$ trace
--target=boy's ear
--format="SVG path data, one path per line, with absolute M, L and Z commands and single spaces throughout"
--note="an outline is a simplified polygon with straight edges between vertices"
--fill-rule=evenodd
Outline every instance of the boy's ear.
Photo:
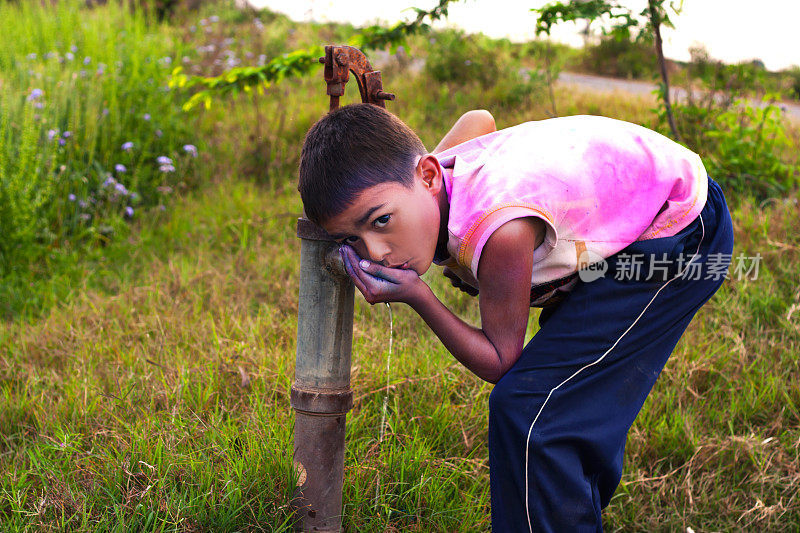
M 443 185 L 443 179 L 441 167 L 436 157 L 430 154 L 427 154 L 421 157 L 417 165 L 417 174 L 428 189 L 436 195 Z

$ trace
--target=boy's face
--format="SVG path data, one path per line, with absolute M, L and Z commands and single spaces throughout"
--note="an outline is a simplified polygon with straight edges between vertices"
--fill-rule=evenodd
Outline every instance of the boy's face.
M 414 269 L 420 275 L 427 271 L 433 259 L 439 233 L 440 215 L 440 198 L 445 192 L 438 161 L 431 155 L 421 157 L 416 167 L 413 184 L 410 188 L 396 182 L 384 183 L 363 190 L 353 203 L 342 212 L 322 223 L 323 228 L 338 242 L 352 246 L 359 256 L 392 268 Z

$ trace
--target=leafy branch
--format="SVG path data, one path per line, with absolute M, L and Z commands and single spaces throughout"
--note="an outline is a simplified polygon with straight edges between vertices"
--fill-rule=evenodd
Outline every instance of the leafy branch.
M 203 88 L 195 93 L 182 106 L 183 110 L 187 112 L 202 102 L 206 110 L 210 108 L 213 96 L 218 96 L 230 94 L 236 95 L 241 91 L 248 93 L 255 91 L 260 95 L 271 85 L 281 82 L 285 78 L 304 75 L 310 71 L 313 66 L 318 65 L 318 59 L 323 53 L 322 47 L 313 47 L 309 49 L 300 49 L 274 58 L 263 66 L 255 67 L 235 67 L 218 76 L 213 77 L 193 76 L 186 75 L 180 66 L 174 69 L 169 84 L 169 88 L 189 89 L 197 87 Z
M 412 8 L 416 13 L 416 18 L 411 21 L 398 23 L 388 28 L 377 25 L 364 28 L 361 33 L 355 36 L 350 40 L 349 44 L 358 48 L 363 51 L 383 48 L 389 45 L 394 52 L 398 46 L 406 44 L 406 40 L 408 36 L 428 31 L 431 25 L 425 21 L 426 17 L 431 23 L 448 15 L 449 4 L 458 0 L 439 0 L 439 4 L 429 11 L 418 8 Z
M 202 103 L 205 108 L 209 109 L 214 98 L 231 94 L 236 96 L 239 92 L 263 94 L 266 88 L 287 78 L 306 75 L 318 62 L 318 58 L 323 55 L 324 49 L 319 46 L 306 49 L 300 49 L 274 58 L 263 66 L 253 67 L 235 67 L 216 77 L 192 76 L 185 74 L 180 66 L 173 70 L 168 87 L 186 90 L 200 88 L 181 107 L 187 112 Z M 432 22 L 447 16 L 449 4 L 454 0 L 439 0 L 438 5 L 429 11 L 413 7 L 417 16 L 413 21 L 399 23 L 387 28 L 375 25 L 368 27 L 350 40 L 350 44 L 359 48 L 363 51 L 391 46 L 393 50 L 405 43 L 408 36 L 427 30 L 431 27 L 426 21 Z
M 538 9 L 530 9 L 539 14 L 536 24 L 535 31 L 537 36 L 544 34 L 550 37 L 552 28 L 556 24 L 564 22 L 576 22 L 580 20 L 594 21 L 605 16 L 615 22 L 611 32 L 622 31 L 638 26 L 638 22 L 632 15 L 630 11 L 615 3 L 604 0 L 589 0 L 585 2 L 555 2 Z

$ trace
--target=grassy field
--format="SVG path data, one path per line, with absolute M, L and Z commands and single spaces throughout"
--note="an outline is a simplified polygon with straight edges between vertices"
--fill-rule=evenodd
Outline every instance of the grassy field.
M 15 289 L 17 304 L 0 325 L 0 531 L 285 531 L 290 521 L 289 503 L 295 482 L 291 461 L 293 415 L 288 400 L 295 357 L 299 248 L 293 225 L 301 210 L 294 174 L 303 133 L 327 108 L 321 75 L 287 82 L 256 102 L 246 96 L 182 118 L 203 149 L 184 179 L 188 184 L 162 211 L 155 203 L 118 226 L 117 237 L 100 244 L 66 248 L 50 266 L 2 281 Z M 604 516 L 607 531 L 667 531 L 794 530 L 800 523 L 800 301 L 797 191 L 786 197 L 757 202 L 744 197 L 731 198 L 736 243 L 734 253 L 763 256 L 757 279 L 731 279 L 697 315 L 679 343 L 629 435 L 623 480 Z M 490 386 L 463 370 L 408 307 L 393 305 L 395 338 L 390 379 L 386 437 L 378 443 L 385 388 L 389 317 L 384 306 L 371 307 L 357 295 L 352 370 L 355 406 L 348 418 L 343 512 L 346 531 L 488 531 L 490 527 L 486 435 Z M 389 107 L 418 131 L 426 146 L 433 147 L 459 113 L 480 106 L 495 112 L 499 128 L 547 116 L 548 102 L 541 92 L 510 103 L 506 90 L 467 86 L 456 92 L 394 64 L 384 69 L 384 85 L 399 96 Z M 209 7 L 182 27 L 158 29 L 188 48 L 249 34 L 259 25 L 245 15 Z M 560 114 L 594 113 L 655 126 L 650 100 L 560 92 L 556 94 Z M 296 46 L 338 39 L 344 28 L 293 25 L 263 14 L 257 46 Z M 449 307 L 475 324 L 479 319 L 477 301 L 454 291 L 433 269 L 425 278 Z M 188 50 L 191 63 L 208 72 L 223 67 L 213 58 Z M 257 49 L 243 38 L 231 45 L 240 59 Z M 537 330 L 534 311 L 527 336 Z

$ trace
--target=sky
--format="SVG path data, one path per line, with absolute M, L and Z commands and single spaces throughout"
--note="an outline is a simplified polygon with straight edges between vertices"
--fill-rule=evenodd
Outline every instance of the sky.
M 769 70 L 776 70 L 800 64 L 800 0 L 684 0 L 680 15 L 671 15 L 676 30 L 667 29 L 663 31 L 665 56 L 673 59 L 689 60 L 689 46 L 703 44 L 712 57 L 730 63 L 755 59 L 761 59 Z M 255 7 L 266 7 L 286 14 L 294 20 L 341 21 L 362 25 L 378 21 L 390 23 L 413 18 L 414 14 L 408 7 L 432 8 L 439 2 L 432 0 L 249 0 Z M 535 15 L 529 9 L 547 4 L 548 0 L 461 0 L 450 5 L 448 19 L 434 26 L 439 27 L 458 27 L 470 32 L 482 32 L 493 37 L 508 37 L 513 40 L 529 40 L 534 38 Z M 553 30 L 553 39 L 577 46 L 583 44 L 578 32 L 584 26 L 566 22 Z M 646 6 L 646 0 L 620 0 L 621 4 L 638 12 Z

